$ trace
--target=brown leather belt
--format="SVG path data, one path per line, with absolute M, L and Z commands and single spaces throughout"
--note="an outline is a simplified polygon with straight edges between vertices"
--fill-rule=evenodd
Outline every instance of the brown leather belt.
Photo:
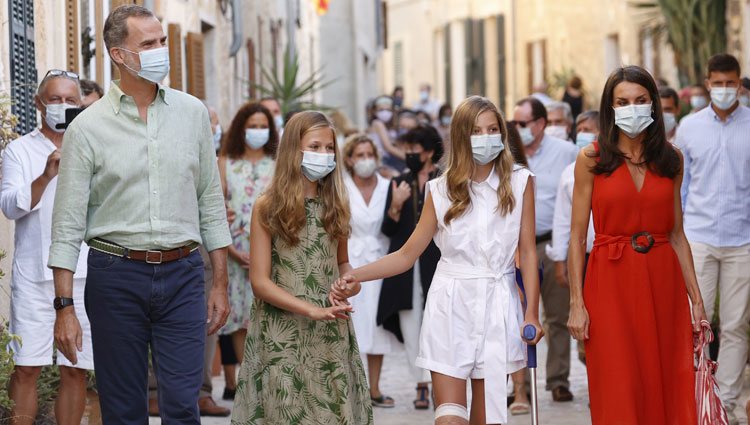
M 185 246 L 169 250 L 132 250 L 102 239 L 93 239 L 88 242 L 89 247 L 98 251 L 115 256 L 127 258 L 132 260 L 145 262 L 149 264 L 160 264 L 168 262 L 175 261 L 188 256 L 199 247 L 199 243 L 193 242 Z

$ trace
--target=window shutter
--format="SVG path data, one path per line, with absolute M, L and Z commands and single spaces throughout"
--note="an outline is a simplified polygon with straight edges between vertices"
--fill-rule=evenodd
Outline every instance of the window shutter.
M 78 21 L 79 17 L 78 10 L 78 0 L 66 0 L 66 60 L 67 70 L 79 73 L 79 38 Z
M 186 43 L 186 63 L 188 68 L 187 83 L 187 92 L 192 95 L 200 99 L 205 99 L 205 81 L 204 58 L 204 46 L 202 34 L 190 32 L 188 32 Z
M 394 57 L 393 61 L 394 67 L 394 86 L 403 86 L 404 82 L 404 76 L 403 53 L 403 45 L 401 41 L 399 41 L 394 43 L 394 51 L 393 53 Z
M 170 67 L 169 75 L 170 87 L 179 90 L 183 90 L 182 63 L 182 45 L 181 28 L 179 24 L 171 23 L 168 26 L 168 43 Z
M 37 73 L 35 61 L 34 20 L 33 0 L 10 0 L 9 4 L 10 20 L 10 32 L 11 52 L 10 56 L 11 80 L 12 113 L 20 118 L 16 131 L 21 134 L 30 133 L 36 126 L 36 111 L 34 103 L 34 97 L 37 86 Z

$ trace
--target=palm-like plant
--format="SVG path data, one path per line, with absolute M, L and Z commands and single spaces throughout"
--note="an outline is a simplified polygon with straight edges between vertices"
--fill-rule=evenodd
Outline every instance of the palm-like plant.
M 265 84 L 256 84 L 255 87 L 262 95 L 276 98 L 280 103 L 283 116 L 290 111 L 296 111 L 313 109 L 318 110 L 330 110 L 332 107 L 319 104 L 314 101 L 315 92 L 333 83 L 333 79 L 325 82 L 321 67 L 312 72 L 309 77 L 298 84 L 297 80 L 300 73 L 300 66 L 298 57 L 292 54 L 286 49 L 284 56 L 284 63 L 281 77 L 279 77 L 274 64 L 273 69 L 269 69 L 260 64 L 261 71 L 266 82 Z
M 706 63 L 711 55 L 725 51 L 727 45 L 725 28 L 726 24 L 726 0 L 632 0 L 630 5 L 647 13 L 647 19 L 653 20 L 656 32 L 666 32 L 668 42 L 673 48 L 680 81 L 683 86 L 700 82 L 703 76 Z

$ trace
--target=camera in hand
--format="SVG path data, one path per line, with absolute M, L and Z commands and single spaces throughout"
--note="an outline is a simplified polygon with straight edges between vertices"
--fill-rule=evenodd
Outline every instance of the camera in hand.
M 83 110 L 83 108 L 69 108 L 65 110 L 65 123 L 57 124 L 56 127 L 58 129 L 66 129 L 70 124 Z

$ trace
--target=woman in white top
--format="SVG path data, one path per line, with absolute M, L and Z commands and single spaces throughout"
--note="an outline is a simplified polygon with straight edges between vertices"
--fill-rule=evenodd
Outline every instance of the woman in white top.
M 389 181 L 378 174 L 379 156 L 374 141 L 365 134 L 356 134 L 347 138 L 344 148 L 344 161 L 347 172 L 343 177 L 347 189 L 351 214 L 351 226 L 352 230 L 349 240 L 349 260 L 354 268 L 377 260 L 388 253 L 389 238 L 381 232 L 386 200 L 390 186 Z M 379 387 L 380 374 L 382 369 L 383 355 L 391 353 L 394 345 L 399 344 L 395 336 L 376 323 L 377 312 L 382 280 L 377 280 L 368 283 L 359 294 L 351 299 L 353 308 L 352 319 L 360 353 L 367 356 L 368 373 L 371 399 L 374 406 L 383 407 L 394 407 L 394 399 L 382 394 Z
M 529 344 L 536 344 L 543 334 L 538 318 L 539 288 L 535 243 L 533 175 L 525 168 L 514 165 L 512 155 L 502 142 L 507 136 L 506 124 L 495 106 L 486 98 L 471 96 L 456 109 L 451 128 L 452 147 L 446 173 L 429 183 L 423 212 L 414 233 L 400 250 L 364 267 L 357 268 L 337 282 L 332 289 L 331 302 L 338 303 L 359 290 L 359 283 L 401 273 L 411 267 L 433 237 L 442 254 L 428 295 L 420 341 L 420 351 L 417 364 L 431 371 L 436 403 L 436 424 L 469 424 L 465 380 L 472 378 L 472 424 L 495 424 L 507 422 L 506 394 L 506 375 L 525 367 L 525 346 L 521 335 L 522 327 L 529 323 L 537 329 L 537 337 Z M 527 307 L 524 319 L 515 280 L 514 258 L 519 249 L 521 270 L 526 289 Z

